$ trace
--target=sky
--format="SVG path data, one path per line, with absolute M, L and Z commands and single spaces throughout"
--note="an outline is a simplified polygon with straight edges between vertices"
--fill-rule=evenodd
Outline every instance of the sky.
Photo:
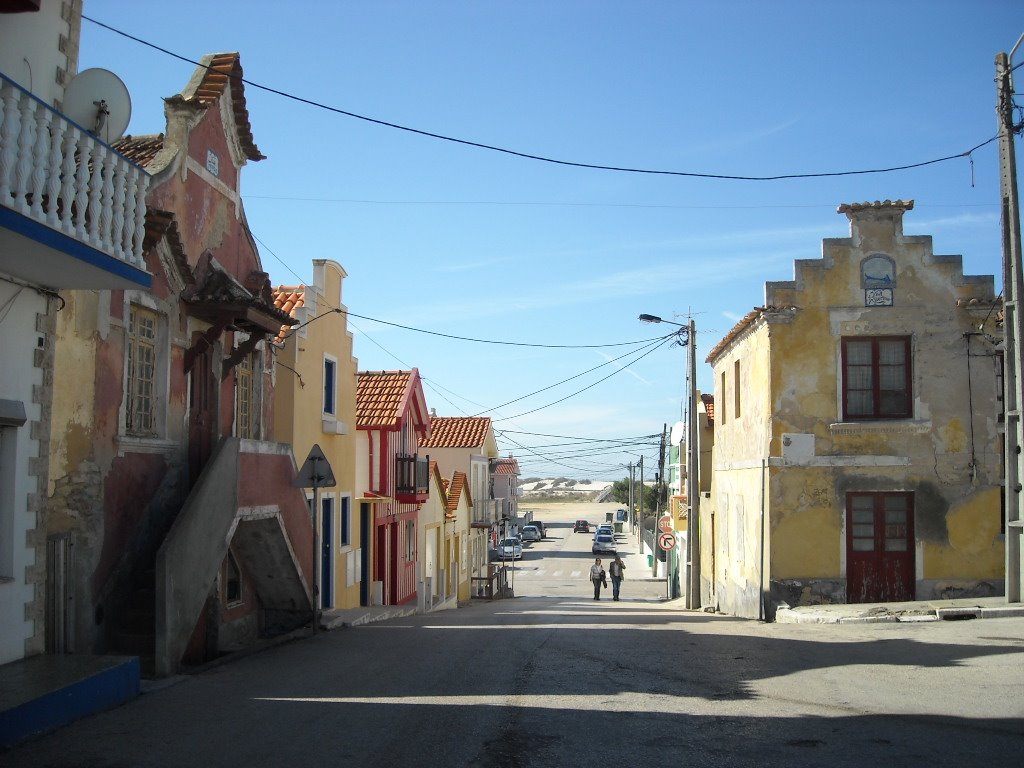
M 735 180 L 678 175 L 771 176 L 885 169 L 961 155 L 996 136 L 994 58 L 1024 34 L 1024 4 L 1016 0 L 811 2 L 467 1 L 405 2 L 180 0 L 159 10 L 137 0 L 85 0 L 84 15 L 168 52 L 161 51 L 83 19 L 79 69 L 108 68 L 125 81 L 132 99 L 131 135 L 163 132 L 163 98 L 182 91 L 196 65 L 206 53 L 239 51 L 254 142 L 268 159 L 244 167 L 241 188 L 247 217 L 274 285 L 312 282 L 312 259 L 333 258 L 349 273 L 343 289 L 360 370 L 420 369 L 428 406 L 442 416 L 491 416 L 501 452 L 518 457 L 523 476 L 620 480 L 629 462 L 656 465 L 660 433 L 682 417 L 687 351 L 674 343 L 647 344 L 677 329 L 638 321 L 642 312 L 696 327 L 697 386 L 713 391 L 707 353 L 747 311 L 763 303 L 765 281 L 792 279 L 794 259 L 821 257 L 821 239 L 850 235 L 840 203 L 913 198 L 903 226 L 907 234 L 932 235 L 936 254 L 962 254 L 965 273 L 1001 276 L 998 157 L 995 140 L 963 156 L 910 170 L 768 181 Z M 547 162 L 426 135 L 432 134 L 563 162 Z M 654 171 L 645 173 L 577 167 L 565 162 Z M 459 341 L 450 335 L 516 344 Z M 316 107 L 265 88 L 329 107 Z

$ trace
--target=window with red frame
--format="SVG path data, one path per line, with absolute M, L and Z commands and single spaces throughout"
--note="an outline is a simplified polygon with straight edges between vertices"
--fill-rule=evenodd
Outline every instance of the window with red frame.
M 910 336 L 875 337 L 843 337 L 842 342 L 843 385 L 843 418 L 850 420 L 910 418 L 912 413 Z

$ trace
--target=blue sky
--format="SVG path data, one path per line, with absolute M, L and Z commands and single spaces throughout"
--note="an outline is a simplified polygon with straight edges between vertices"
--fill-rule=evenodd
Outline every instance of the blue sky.
M 86 0 L 85 15 L 192 60 L 210 52 L 239 51 L 247 80 L 349 112 L 425 131 L 560 160 L 610 166 L 744 176 L 837 172 L 899 166 L 960 154 L 996 135 L 994 59 L 1024 32 L 1024 3 L 1008 0 L 831 3 L 811 2 L 268 2 L 177 2 L 158 13 L 138 1 Z M 322 110 L 247 85 L 246 94 L 255 142 L 268 159 L 245 167 L 242 186 L 247 215 L 274 283 L 309 281 L 312 258 L 334 258 L 349 272 L 343 299 L 352 313 L 444 334 L 535 344 L 592 346 L 654 338 L 670 328 L 638 323 L 640 312 L 697 324 L 698 385 L 712 390 L 705 355 L 742 315 L 763 301 L 765 280 L 792 279 L 794 259 L 820 257 L 822 238 L 847 236 L 848 221 L 834 211 L 841 202 L 914 198 L 904 231 L 933 236 L 936 253 L 963 255 L 965 273 L 1000 275 L 998 161 L 995 141 L 964 157 L 909 171 L 781 181 L 735 181 L 593 170 L 539 162 L 426 137 Z M 525 475 L 619 479 L 642 452 L 653 465 L 657 441 L 636 439 L 680 418 L 685 352 L 663 346 L 580 394 L 572 394 L 623 366 L 628 348 L 550 349 L 461 342 L 352 318 L 361 370 L 420 368 L 429 405 L 442 415 L 492 415 L 502 451 L 518 455 Z M 107 67 L 125 80 L 134 102 L 130 134 L 159 133 L 164 126 L 161 98 L 181 91 L 195 67 L 83 20 L 80 68 Z M 587 375 L 496 410 L 488 410 L 604 364 Z M 524 433 L 622 441 L 614 446 Z M 584 445 L 597 448 L 593 456 L 565 456 Z

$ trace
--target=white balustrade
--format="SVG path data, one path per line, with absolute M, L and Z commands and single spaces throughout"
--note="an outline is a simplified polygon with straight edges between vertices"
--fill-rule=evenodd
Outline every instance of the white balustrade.
M 122 261 L 144 270 L 142 251 L 145 217 L 145 196 L 151 179 L 146 172 L 16 84 L 0 74 L 0 204 Z

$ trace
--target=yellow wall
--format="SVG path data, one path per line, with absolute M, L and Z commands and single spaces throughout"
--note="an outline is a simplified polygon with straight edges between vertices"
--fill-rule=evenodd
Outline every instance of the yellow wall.
M 275 366 L 275 440 L 292 444 L 297 463 L 301 466 L 314 444 L 319 444 L 330 464 L 338 486 L 328 490 L 339 498 L 336 508 L 340 513 L 340 498 L 347 495 L 350 499 L 351 545 L 335 549 L 334 583 L 334 604 L 336 608 L 358 607 L 359 603 L 359 582 L 348 585 L 346 576 L 350 558 L 357 558 L 361 533 L 359 513 L 355 490 L 356 443 L 355 398 L 357 362 L 353 355 L 353 340 L 347 329 L 346 314 L 330 311 L 344 306 L 342 300 L 342 284 L 346 273 L 338 263 L 328 260 L 314 260 L 314 284 L 306 286 L 304 311 L 296 318 L 309 324 L 290 335 L 275 357 L 281 365 Z M 336 420 L 345 430 L 344 434 L 329 432 L 324 428 L 323 395 L 324 358 L 328 355 L 336 361 Z

